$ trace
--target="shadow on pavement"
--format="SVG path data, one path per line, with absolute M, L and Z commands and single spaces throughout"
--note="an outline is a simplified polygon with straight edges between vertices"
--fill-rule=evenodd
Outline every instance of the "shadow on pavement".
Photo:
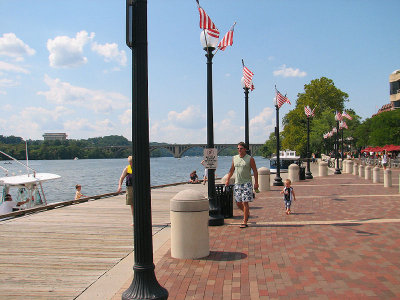
M 245 253 L 239 252 L 234 252 L 214 251 L 210 251 L 210 252 L 209 256 L 199 259 L 202 260 L 221 261 L 236 261 L 241 260 L 247 258 L 247 256 Z

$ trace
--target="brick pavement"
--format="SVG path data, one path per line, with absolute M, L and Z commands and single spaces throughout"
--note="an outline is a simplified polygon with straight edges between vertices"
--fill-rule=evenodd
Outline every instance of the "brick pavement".
M 279 187 L 272 187 L 270 191 L 257 194 L 256 200 L 250 205 L 249 227 L 244 229 L 238 228 L 241 221 L 240 211 L 234 210 L 234 218 L 225 220 L 225 226 L 209 227 L 210 237 L 210 255 L 206 258 L 194 260 L 173 259 L 170 255 L 169 244 L 165 245 L 155 257 L 156 275 L 161 285 L 169 290 L 169 299 L 367 299 L 400 299 L 400 217 L 399 170 L 393 170 L 393 188 L 384 188 L 382 183 L 376 184 L 351 174 L 334 175 L 293 183 L 297 200 L 292 206 L 292 214 L 288 216 L 284 213 L 284 206 Z M 129 285 L 131 278 L 125 284 L 121 291 L 125 290 Z M 120 300 L 120 294 L 114 298 Z

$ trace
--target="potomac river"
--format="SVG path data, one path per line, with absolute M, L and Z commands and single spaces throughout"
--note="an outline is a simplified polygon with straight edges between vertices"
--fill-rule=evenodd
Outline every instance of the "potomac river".
M 75 193 L 75 184 L 82 184 L 82 193 L 86 196 L 91 196 L 113 192 L 117 190 L 119 178 L 124 167 L 128 164 L 126 158 L 123 159 L 89 159 L 67 160 L 35 160 L 29 161 L 29 166 L 39 172 L 55 173 L 61 176 L 61 179 L 54 180 L 43 183 L 43 187 L 46 197 L 48 203 L 73 200 Z M 179 159 L 171 157 L 159 157 L 150 159 L 151 171 L 151 186 L 155 186 L 160 185 L 188 181 L 190 172 L 196 170 L 201 180 L 204 174 L 204 168 L 200 163 L 203 157 L 188 157 L 186 156 Z M 232 160 L 232 156 L 220 156 L 218 159 L 218 167 L 216 171 L 216 177 L 223 177 L 229 170 Z M 9 170 L 9 175 L 15 175 L 27 173 L 23 166 L 12 161 L 12 163 L 1 161 L 1 166 Z M 263 167 L 269 167 L 269 160 L 256 155 L 255 160 L 258 168 Z M 12 196 L 16 199 L 15 189 L 13 189 Z M 0 169 L 0 177 L 5 176 L 5 174 Z

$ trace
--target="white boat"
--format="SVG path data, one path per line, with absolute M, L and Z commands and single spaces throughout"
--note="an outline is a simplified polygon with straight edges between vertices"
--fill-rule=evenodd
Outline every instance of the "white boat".
M 5 174 L 5 176 L 0 178 L 0 219 L 2 214 L 12 212 L 12 210 L 25 209 L 32 208 L 37 206 L 46 205 L 47 203 L 43 189 L 42 182 L 62 178 L 59 175 L 50 173 L 38 173 L 33 169 L 1 151 L 0 152 L 23 166 L 27 170 L 27 174 L 8 176 L 9 172 L 6 168 L 1 167 Z M 4 203 L 5 197 L 7 194 L 11 194 L 13 198 L 13 204 L 22 203 L 24 204 L 14 207 L 13 206 L 11 212 L 9 203 Z M 16 188 L 16 192 L 12 191 Z
M 288 169 L 290 165 L 294 163 L 297 164 L 300 158 L 301 157 L 296 155 L 296 151 L 288 150 L 284 150 L 286 151 L 280 151 L 279 159 L 280 163 L 280 172 L 283 173 L 288 172 Z M 276 173 L 277 171 L 277 158 L 278 157 L 274 156 L 270 158 L 270 172 L 272 173 Z

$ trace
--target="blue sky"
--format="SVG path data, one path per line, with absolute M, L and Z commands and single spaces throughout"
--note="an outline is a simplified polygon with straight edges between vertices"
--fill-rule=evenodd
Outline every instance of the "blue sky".
M 234 143 L 244 139 L 244 96 L 241 84 L 242 71 L 241 58 L 254 75 L 255 90 L 250 93 L 250 142 L 263 144 L 275 127 L 274 86 L 289 97 L 293 106 L 285 104 L 280 111 L 281 117 L 294 107 L 297 96 L 311 80 L 324 76 L 332 79 L 337 87 L 348 94 L 350 100 L 345 107 L 353 109 L 364 119 L 369 117 L 383 105 L 389 103 L 389 75 L 400 66 L 399 58 L 400 48 L 400 0 L 301 0 L 274 0 L 221 1 L 200 0 L 201 5 L 219 29 L 222 37 L 236 20 L 233 46 L 217 53 L 213 60 L 214 113 L 215 143 Z M 125 0 L 56 1 L 52 0 L 23 1 L 0 0 L 0 134 L 20 136 L 27 139 L 41 139 L 44 132 L 66 132 L 71 140 L 116 134 L 131 138 L 131 51 L 125 44 Z M 206 143 L 206 60 L 200 42 L 199 16 L 195 0 L 148 0 L 149 93 L 150 141 L 176 143 Z

